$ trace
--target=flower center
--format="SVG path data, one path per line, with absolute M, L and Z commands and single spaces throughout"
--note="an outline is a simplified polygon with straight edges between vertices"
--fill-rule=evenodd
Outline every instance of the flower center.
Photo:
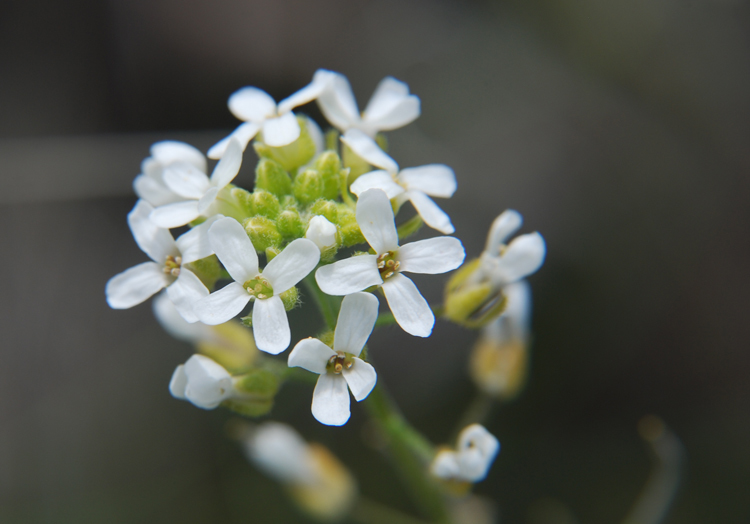
M 163 269 L 164 274 L 169 274 L 175 277 L 179 277 L 182 261 L 182 257 L 177 256 L 167 255 Z
M 338 354 L 332 356 L 329 360 L 326 367 L 327 371 L 336 374 L 340 374 L 343 370 L 351 368 L 353 364 L 352 355 L 340 351 L 336 353 Z
M 393 275 L 398 271 L 400 264 L 395 258 L 396 253 L 393 251 L 389 251 L 378 256 L 377 261 L 377 265 L 381 278 L 385 280 Z
M 258 299 L 265 299 L 273 296 L 273 286 L 265 279 L 259 275 L 245 282 L 243 286 L 250 295 Z

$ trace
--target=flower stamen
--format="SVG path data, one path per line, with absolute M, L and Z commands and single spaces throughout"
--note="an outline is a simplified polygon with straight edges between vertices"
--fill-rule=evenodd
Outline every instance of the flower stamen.
M 163 269 L 163 273 L 178 277 L 179 275 L 183 257 L 179 256 L 167 255 Z
M 335 374 L 341 374 L 344 369 L 349 369 L 353 366 L 352 356 L 340 351 L 335 355 L 331 356 L 326 367 L 327 371 L 331 372 Z
M 400 264 L 395 258 L 396 253 L 393 251 L 389 251 L 378 256 L 377 261 L 377 265 L 381 278 L 384 280 L 392 276 L 398 271 Z
M 248 294 L 257 299 L 266 299 L 273 296 L 273 288 L 269 281 L 259 275 L 252 279 L 247 281 L 243 285 Z

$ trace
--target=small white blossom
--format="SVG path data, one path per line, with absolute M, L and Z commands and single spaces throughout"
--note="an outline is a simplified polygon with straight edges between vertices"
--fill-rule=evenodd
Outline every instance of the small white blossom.
M 517 341 L 525 347 L 528 343 L 530 330 L 531 302 L 531 296 L 530 287 L 527 281 L 523 280 L 508 285 L 503 288 L 503 294 L 506 298 L 506 306 L 502 314 L 482 329 L 482 337 L 491 340 L 499 345 Z
M 252 313 L 253 331 L 257 348 L 275 355 L 289 347 L 291 334 L 284 304 L 279 295 L 293 287 L 317 265 L 321 252 L 312 241 L 305 239 L 296 239 L 268 263 L 261 274 L 255 249 L 242 226 L 235 219 L 223 218 L 214 223 L 208 233 L 211 246 L 234 281 L 223 288 L 196 302 L 192 309 L 202 322 L 211 325 L 224 323 L 240 313 L 251 299 L 255 301 Z
M 409 94 L 409 89 L 406 84 L 391 77 L 386 77 L 379 83 L 364 112 L 360 115 L 351 87 L 345 76 L 331 71 L 319 70 L 315 77 L 324 77 L 329 81 L 328 88 L 319 95 L 317 101 L 321 111 L 330 123 L 342 132 L 352 129 L 358 129 L 372 137 L 381 131 L 387 131 L 399 128 L 415 120 L 420 114 L 420 101 L 417 96 Z
M 133 183 L 133 188 L 138 197 L 146 201 L 154 207 L 165 205 L 183 200 L 181 196 L 171 190 L 163 180 L 163 174 L 166 168 L 173 164 L 186 164 L 204 173 L 206 172 L 207 164 L 205 156 L 197 149 L 185 143 L 174 141 L 164 141 L 153 144 L 150 149 L 151 156 L 145 159 L 141 165 L 142 173 L 137 176 Z
M 170 392 L 175 398 L 187 400 L 196 406 L 205 409 L 214 409 L 223 401 L 234 396 L 233 381 L 231 375 L 220 365 L 206 356 L 195 354 L 183 365 L 179 365 L 174 372 L 169 385 Z
M 521 215 L 513 210 L 507 210 L 496 218 L 491 227 L 488 235 L 486 247 L 480 257 L 480 266 L 473 280 L 489 279 L 495 286 L 502 287 L 522 279 L 538 270 L 544 260 L 546 252 L 546 247 L 543 237 L 537 232 L 518 236 L 506 245 L 507 238 L 520 228 L 522 221 Z
M 408 272 L 427 274 L 439 274 L 458 268 L 463 262 L 465 254 L 461 241 L 452 237 L 439 237 L 413 242 L 400 247 L 391 204 L 385 192 L 379 189 L 370 189 L 360 194 L 356 210 L 357 222 L 364 236 L 376 254 L 366 254 L 352 257 L 319 268 L 315 276 L 321 291 L 331 295 L 346 295 L 363 290 L 371 286 L 381 286 L 391 310 L 398 324 L 407 332 L 415 336 L 426 337 L 431 334 L 435 318 L 429 306 L 413 282 L 401 273 Z
M 173 228 L 185 225 L 201 216 L 209 216 L 216 213 L 212 206 L 215 202 L 220 191 L 230 184 L 239 171 L 242 160 L 242 151 L 239 144 L 236 140 L 231 140 L 220 160 L 215 167 L 210 178 L 201 170 L 194 165 L 186 162 L 173 163 L 166 167 L 162 175 L 163 182 L 174 193 L 180 196 L 180 201 L 156 207 L 151 214 L 150 219 L 157 225 L 163 228 Z
M 468 426 L 460 433 L 456 450 L 441 450 L 434 459 L 430 467 L 432 474 L 442 479 L 470 482 L 477 482 L 484 479 L 500 448 L 499 441 L 480 424 L 473 424 Z
M 314 242 L 321 252 L 325 252 L 336 245 L 336 239 L 337 227 L 323 216 L 316 215 L 310 219 L 305 235 L 306 238 Z
M 246 87 L 237 91 L 230 96 L 228 103 L 229 108 L 233 115 L 244 122 L 228 137 L 219 142 L 208 151 L 208 158 L 221 158 L 231 138 L 238 140 L 243 152 L 249 142 L 262 130 L 264 143 L 273 147 L 280 147 L 293 143 L 300 135 L 300 128 L 292 109 L 316 99 L 328 86 L 331 77 L 316 74 L 310 84 L 277 104 L 272 97 L 262 90 L 254 87 Z
M 356 400 L 360 401 L 367 397 L 376 384 L 377 375 L 372 365 L 358 358 L 373 329 L 378 313 L 378 299 L 370 293 L 354 293 L 345 297 L 342 302 L 334 335 L 333 349 L 316 338 L 303 339 L 294 348 L 288 357 L 288 366 L 293 367 L 301 367 L 320 375 L 313 394 L 312 414 L 322 424 L 339 426 L 345 424 L 350 417 L 350 401 L 347 386 Z
M 395 198 L 398 206 L 408 199 L 427 225 L 445 234 L 454 233 L 454 228 L 447 214 L 439 208 L 429 196 L 449 198 L 454 194 L 457 186 L 454 171 L 444 164 L 433 164 L 399 170 L 395 161 L 379 148 L 375 141 L 356 130 L 350 130 L 341 138 L 352 150 L 371 164 L 382 169 L 363 174 L 352 183 L 350 190 L 357 195 L 371 188 L 383 189 L 391 200 Z
M 163 288 L 167 287 L 167 294 L 185 320 L 189 322 L 197 322 L 197 317 L 193 314 L 192 306 L 195 301 L 208 295 L 208 290 L 196 275 L 184 266 L 189 263 L 214 254 L 207 240 L 207 230 L 220 216 L 214 217 L 185 233 L 175 240 L 169 231 L 155 225 L 149 218 L 153 208 L 143 200 L 139 200 L 128 216 L 128 223 L 138 246 L 151 258 L 152 262 L 144 262 L 117 275 L 109 280 L 105 289 L 108 304 L 115 309 L 126 309 L 141 303 Z

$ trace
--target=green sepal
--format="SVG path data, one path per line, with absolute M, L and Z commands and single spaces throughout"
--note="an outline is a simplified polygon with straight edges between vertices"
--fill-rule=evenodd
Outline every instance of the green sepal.
M 282 242 L 282 237 L 273 221 L 263 216 L 255 216 L 246 220 L 243 224 L 243 226 L 257 252 L 263 252 L 270 247 L 274 247 L 279 248 Z
M 342 143 L 342 158 L 344 167 L 350 169 L 349 173 L 347 183 L 350 186 L 359 176 L 372 170 L 372 167 L 362 158 L 351 150 L 346 144 Z
M 328 150 L 337 151 L 339 146 L 340 132 L 334 128 L 330 128 L 325 134 L 325 148 Z
M 281 253 L 281 249 L 277 247 L 269 247 L 265 249 L 266 261 L 266 262 L 270 262 L 272 260 Z
M 313 204 L 310 208 L 310 213 L 313 215 L 319 215 L 324 217 L 332 223 L 338 225 L 338 207 L 336 203 L 332 201 L 323 199 L 319 199 L 313 203 Z
M 244 395 L 249 395 L 259 398 L 271 398 L 275 396 L 278 391 L 280 384 L 280 380 L 276 373 L 262 367 L 251 369 L 251 370 L 243 376 L 237 378 L 235 382 L 235 389 Z
M 274 220 L 279 215 L 281 208 L 278 198 L 272 193 L 262 189 L 256 189 L 248 198 L 248 207 L 251 216 L 260 215 Z
M 340 177 L 342 169 L 340 156 L 334 151 L 323 151 L 315 160 L 312 167 L 319 172 L 322 178 L 322 197 L 331 200 L 337 199 L 339 193 Z
M 480 260 L 476 259 L 464 265 L 451 277 L 446 286 L 443 316 L 451 321 L 472 329 L 479 329 L 501 314 L 505 309 L 507 301 L 501 289 L 486 280 L 475 282 L 469 281 L 469 277 L 479 269 Z
M 344 204 L 340 204 L 337 210 L 337 214 L 339 230 L 342 245 L 348 247 L 362 243 L 366 241 L 356 220 L 356 215 L 354 211 Z
M 230 193 L 232 197 L 237 203 L 239 207 L 248 217 L 254 215 L 255 213 L 251 211 L 251 204 L 250 202 L 252 194 L 248 191 L 242 188 L 236 187 L 231 189 Z
M 290 177 L 281 165 L 273 160 L 266 158 L 261 158 L 256 168 L 255 185 L 255 189 L 262 189 L 271 193 L 280 198 L 292 193 L 292 182 Z
M 305 233 L 305 229 L 298 211 L 294 208 L 283 210 L 283 212 L 277 217 L 276 224 L 278 230 L 285 239 L 294 239 L 304 237 Z
M 274 402 L 274 398 L 266 399 L 239 399 L 237 398 L 224 401 L 222 406 L 238 414 L 248 417 L 259 417 L 270 412 L 273 407 Z
M 284 305 L 286 311 L 289 311 L 294 308 L 299 304 L 299 291 L 297 287 L 293 285 L 293 287 L 284 292 L 279 295 Z
M 300 129 L 300 134 L 299 138 L 290 144 L 280 147 L 273 147 L 263 143 L 262 132 L 257 136 L 253 146 L 259 157 L 266 158 L 273 160 L 279 164 L 289 173 L 296 173 L 298 168 L 308 163 L 314 157 L 316 150 L 315 143 L 310 134 L 308 128 L 308 119 L 303 116 L 296 116 Z
M 221 277 L 221 266 L 216 256 L 211 254 L 210 256 L 185 264 L 186 268 L 194 273 L 209 290 L 212 290 L 216 282 Z
M 314 169 L 306 169 L 296 176 L 294 182 L 293 193 L 296 199 L 304 206 L 308 205 L 323 197 L 323 178 L 320 172 Z
M 335 332 L 332 330 L 327 330 L 318 336 L 319 340 L 328 346 L 333 349 L 334 344 Z

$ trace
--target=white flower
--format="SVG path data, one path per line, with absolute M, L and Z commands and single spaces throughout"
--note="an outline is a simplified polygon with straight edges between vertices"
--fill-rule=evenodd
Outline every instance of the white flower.
M 352 257 L 319 268 L 315 276 L 321 290 L 330 295 L 347 295 L 374 286 L 381 286 L 395 319 L 405 331 L 415 336 L 426 337 L 430 335 L 434 324 L 434 316 L 429 306 L 413 282 L 401 273 L 406 272 L 429 274 L 438 274 L 453 270 L 462 264 L 465 254 L 462 244 L 458 239 L 451 237 L 440 237 L 418 241 L 399 247 L 398 237 L 391 205 L 386 193 L 377 188 L 362 192 L 357 203 L 356 216 L 362 233 L 376 254 L 366 254 Z
M 506 245 L 507 238 L 520 228 L 522 221 L 521 215 L 513 210 L 507 210 L 496 218 L 490 229 L 485 250 L 480 257 L 480 267 L 473 280 L 489 279 L 495 286 L 502 287 L 522 279 L 538 270 L 545 258 L 546 248 L 544 240 L 538 232 L 518 236 Z
M 239 144 L 236 140 L 230 140 L 225 152 L 215 167 L 210 178 L 194 165 L 186 162 L 173 163 L 166 167 L 162 175 L 163 182 L 171 191 L 180 196 L 180 201 L 156 207 L 151 214 L 150 218 L 157 225 L 163 228 L 173 228 L 185 225 L 201 216 L 209 216 L 213 214 L 210 209 L 219 194 L 236 176 L 240 168 L 242 157 L 242 151 Z
M 322 424 L 339 426 L 345 424 L 350 416 L 350 403 L 347 386 L 356 400 L 360 401 L 367 397 L 377 382 L 376 372 L 370 364 L 358 358 L 373 329 L 378 313 L 378 299 L 370 293 L 354 293 L 345 297 L 342 302 L 334 335 L 333 349 L 316 338 L 302 339 L 294 348 L 288 358 L 288 367 L 301 367 L 320 375 L 313 394 L 312 414 Z
M 252 313 L 253 332 L 258 349 L 274 354 L 280 353 L 289 346 L 291 335 L 284 305 L 279 295 L 293 287 L 317 265 L 320 255 L 319 249 L 312 241 L 305 239 L 296 239 L 266 265 L 262 273 L 259 269 L 256 251 L 242 226 L 235 219 L 223 218 L 214 223 L 208 233 L 211 246 L 229 274 L 235 281 L 195 303 L 193 309 L 198 318 L 206 324 L 213 325 L 224 323 L 240 313 L 251 299 L 255 301 Z
M 183 365 L 179 365 L 174 372 L 169 385 L 170 392 L 175 398 L 187 400 L 196 406 L 205 409 L 214 409 L 223 401 L 234 395 L 234 389 L 231 375 L 220 365 L 206 356 L 195 354 Z
M 214 254 L 207 240 L 207 230 L 219 216 L 212 218 L 182 235 L 175 240 L 169 231 L 158 227 L 148 219 L 153 209 L 145 200 L 139 200 L 128 216 L 128 223 L 138 246 L 153 260 L 133 267 L 115 276 L 108 281 L 105 291 L 108 304 L 115 309 L 126 309 L 141 303 L 163 288 L 167 287 L 167 294 L 185 320 L 192 323 L 198 320 L 192 311 L 192 303 L 207 295 L 208 290 L 198 277 L 183 265 Z
M 427 225 L 445 234 L 454 233 L 454 228 L 447 214 L 439 208 L 429 196 L 450 198 L 456 190 L 455 174 L 451 168 L 442 164 L 433 164 L 399 170 L 395 161 L 379 148 L 375 141 L 357 130 L 349 130 L 341 139 L 356 153 L 372 165 L 383 169 L 363 174 L 351 184 L 350 190 L 357 195 L 371 188 L 383 189 L 391 200 L 395 198 L 398 206 L 408 199 Z
M 440 450 L 431 464 L 430 471 L 436 476 L 444 479 L 471 482 L 477 482 L 484 479 L 500 448 L 499 441 L 480 424 L 473 424 L 464 428 L 460 434 L 456 451 L 448 450 Z
M 314 242 L 321 252 L 325 252 L 336 245 L 336 237 L 337 229 L 335 225 L 322 216 L 317 215 L 310 219 L 305 235 L 306 238 Z
M 171 190 L 165 183 L 162 177 L 165 169 L 172 164 L 186 164 L 205 173 L 207 168 L 206 159 L 199 150 L 185 143 L 174 141 L 163 141 L 153 144 L 150 149 L 151 156 L 145 159 L 141 165 L 142 173 L 137 176 L 133 183 L 133 188 L 138 197 L 145 200 L 153 206 L 160 206 L 184 200 L 181 196 Z
M 482 329 L 482 337 L 491 340 L 499 345 L 518 341 L 525 347 L 528 343 L 530 328 L 531 298 L 530 287 L 527 281 L 523 280 L 508 285 L 503 288 L 503 294 L 506 298 L 506 306 L 502 314 Z
M 331 79 L 326 75 L 315 74 L 312 83 L 283 100 L 277 105 L 271 96 L 264 91 L 254 87 L 245 87 L 232 94 L 228 101 L 229 108 L 233 115 L 244 122 L 228 137 L 219 142 L 208 151 L 208 158 L 221 158 L 231 138 L 238 140 L 243 152 L 249 142 L 262 129 L 264 143 L 273 147 L 280 147 L 293 143 L 300 135 L 300 128 L 292 109 L 316 99 L 327 87 Z
M 358 129 L 373 137 L 380 131 L 387 131 L 399 128 L 415 120 L 420 114 L 420 101 L 417 96 L 409 94 L 408 85 L 391 77 L 386 77 L 379 83 L 364 112 L 360 115 L 351 87 L 345 76 L 331 71 L 319 70 L 315 76 L 325 77 L 329 80 L 328 88 L 319 95 L 317 101 L 323 114 L 331 124 L 342 132 L 352 129 Z

